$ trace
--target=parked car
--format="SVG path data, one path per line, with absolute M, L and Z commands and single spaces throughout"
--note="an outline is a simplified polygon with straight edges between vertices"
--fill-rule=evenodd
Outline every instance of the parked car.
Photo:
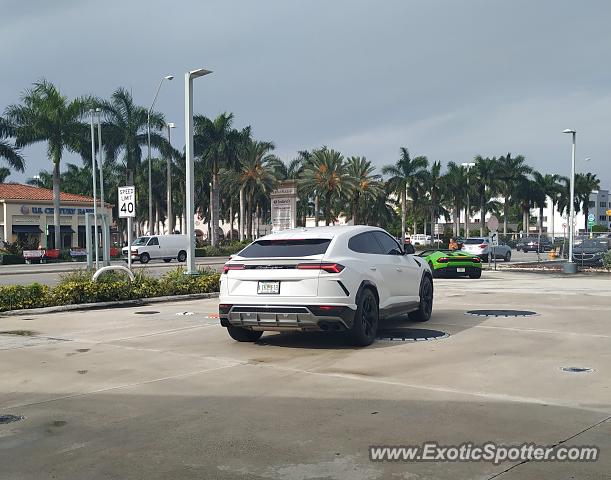
M 532 251 L 540 253 L 553 250 L 553 244 L 547 236 L 543 236 L 539 237 L 526 237 L 522 238 L 517 242 L 516 247 L 517 250 L 521 250 L 526 253 Z
M 482 273 L 482 262 L 481 257 L 469 254 L 463 251 L 449 250 L 425 250 L 419 254 L 429 265 L 433 273 L 433 277 L 444 276 L 468 276 L 473 279 L 480 278 Z
M 421 245 L 427 245 L 431 244 L 431 236 L 429 235 L 420 234 L 416 234 L 412 236 L 411 237 L 411 243 L 416 246 Z
M 176 259 L 180 262 L 185 262 L 187 257 L 188 241 L 186 235 L 157 235 L 153 236 L 142 236 L 137 238 L 131 245 L 131 254 L 132 260 L 138 260 L 144 264 L 148 263 L 151 259 L 162 259 L 166 262 L 170 262 L 172 259 Z M 128 247 L 122 247 L 122 256 L 127 261 Z
M 499 243 L 499 245 L 493 247 L 489 239 L 481 237 L 470 237 L 472 238 L 465 239 L 461 251 L 466 252 L 479 257 L 482 261 L 487 262 L 493 258 L 502 259 L 508 263 L 511 259 L 511 248 L 507 245 L 503 243 Z
M 573 252 L 573 261 L 579 265 L 598 266 L 602 266 L 603 262 L 603 258 L 609 250 L 609 241 L 605 238 L 598 238 L 596 239 L 586 239 L 582 241 L 580 245 L 574 247 Z
M 328 331 L 345 331 L 354 345 L 363 346 L 371 344 L 376 338 L 379 319 L 406 313 L 415 321 L 427 321 L 431 316 L 433 301 L 433 287 L 432 274 L 428 264 L 418 257 L 405 253 L 401 245 L 383 229 L 366 226 L 332 226 L 289 230 L 265 236 L 255 241 L 231 258 L 224 266 L 220 284 L 219 314 L 221 323 L 233 339 L 242 342 L 257 341 L 265 330 Z

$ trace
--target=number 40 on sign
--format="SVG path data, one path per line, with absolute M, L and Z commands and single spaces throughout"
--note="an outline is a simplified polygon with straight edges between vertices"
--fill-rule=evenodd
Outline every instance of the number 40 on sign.
M 135 187 L 133 186 L 118 187 L 119 214 L 119 217 L 123 218 L 130 217 L 135 217 Z

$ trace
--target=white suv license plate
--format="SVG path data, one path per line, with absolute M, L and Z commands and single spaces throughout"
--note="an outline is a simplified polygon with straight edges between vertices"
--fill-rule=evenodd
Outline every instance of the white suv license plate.
M 257 294 L 279 294 L 280 286 L 280 281 L 258 281 Z

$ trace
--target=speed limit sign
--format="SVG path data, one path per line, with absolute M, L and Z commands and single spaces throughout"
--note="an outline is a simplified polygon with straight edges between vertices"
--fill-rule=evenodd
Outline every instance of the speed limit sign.
M 125 186 L 123 187 L 118 187 L 119 214 L 119 218 L 135 217 L 135 186 Z

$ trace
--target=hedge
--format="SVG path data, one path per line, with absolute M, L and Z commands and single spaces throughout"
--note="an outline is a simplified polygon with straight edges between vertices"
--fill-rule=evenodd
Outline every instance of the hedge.
M 227 245 L 217 246 L 216 247 L 208 245 L 209 246 L 199 247 L 195 249 L 195 256 L 198 257 L 227 256 L 237 253 L 251 242 L 235 242 Z
M 54 287 L 39 284 L 0 286 L 0 311 L 35 308 L 51 306 L 124 300 L 188 294 L 217 292 L 219 288 L 220 274 L 208 271 L 201 271 L 199 275 L 185 275 L 182 269 L 176 269 L 157 278 L 141 273 L 136 273 L 134 282 L 130 282 L 128 278 L 121 274 L 110 272 L 103 275 L 95 282 L 91 279 L 92 273 L 88 271 L 78 271 L 62 276 L 59 284 Z
M 25 264 L 25 260 L 22 256 L 14 254 L 6 253 L 2 253 L 4 254 L 0 254 L 0 264 L 5 265 Z
M 603 266 L 608 269 L 611 269 L 611 250 L 607 252 L 603 258 Z

